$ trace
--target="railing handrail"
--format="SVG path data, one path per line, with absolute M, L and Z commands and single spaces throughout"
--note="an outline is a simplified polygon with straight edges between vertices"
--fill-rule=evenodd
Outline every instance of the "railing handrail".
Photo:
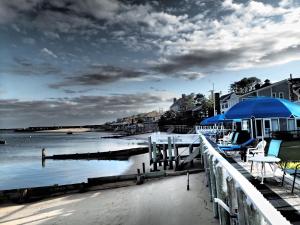
M 267 201 L 261 193 L 235 168 L 223 157 L 217 152 L 215 148 L 211 145 L 203 134 L 200 134 L 202 140 L 206 146 L 210 154 L 213 155 L 214 159 L 218 161 L 223 167 L 226 171 L 235 181 L 239 186 L 247 197 L 259 211 L 267 223 L 274 225 L 289 225 L 291 224 L 286 218 L 281 215 L 279 211 L 274 208 L 269 201 Z

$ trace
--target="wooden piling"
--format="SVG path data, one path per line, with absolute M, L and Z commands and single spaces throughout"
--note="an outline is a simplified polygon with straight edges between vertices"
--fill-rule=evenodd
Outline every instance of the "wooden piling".
M 168 137 L 168 147 L 169 161 L 169 169 L 173 169 L 173 165 L 172 154 L 172 142 L 171 137 Z
M 162 156 L 161 158 L 162 155 L 161 150 L 161 146 L 158 146 L 157 150 L 158 152 L 158 157 L 157 155 L 158 160 L 156 161 L 158 161 L 158 165 L 161 166 L 162 166 Z
M 168 169 L 167 168 L 168 163 L 167 156 L 167 151 L 165 143 L 163 146 L 163 156 L 164 170 Z
M 193 145 L 190 145 L 189 148 L 189 154 L 191 155 L 193 152 Z M 191 160 L 190 165 L 192 168 L 194 166 L 194 162 L 195 161 Z
M 179 165 L 178 149 L 178 147 L 175 143 L 175 139 L 173 136 L 173 144 L 174 150 L 175 164 L 175 170 L 177 170 Z
M 151 137 L 148 137 L 148 142 L 149 154 L 150 166 L 153 162 L 152 153 L 152 144 Z
M 46 151 L 44 147 L 42 150 L 42 160 L 44 160 L 46 156 Z
M 143 174 L 147 173 L 146 172 L 145 167 L 145 163 L 143 161 L 142 166 Z
M 153 171 L 157 171 L 157 149 L 156 142 L 153 142 Z

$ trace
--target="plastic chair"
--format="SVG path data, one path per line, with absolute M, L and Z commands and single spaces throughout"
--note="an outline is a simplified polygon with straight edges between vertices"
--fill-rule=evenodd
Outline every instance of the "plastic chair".
M 267 142 L 264 140 L 263 140 L 259 142 L 255 148 L 248 148 L 246 154 L 246 160 L 248 163 L 248 159 L 250 158 L 251 154 L 253 158 L 255 155 L 260 155 L 264 156 L 265 153 L 264 150 L 266 146 Z

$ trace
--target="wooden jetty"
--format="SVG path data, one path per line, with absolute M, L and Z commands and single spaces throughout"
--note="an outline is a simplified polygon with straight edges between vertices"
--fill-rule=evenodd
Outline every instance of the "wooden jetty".
M 173 169 L 178 170 L 183 169 L 184 165 L 190 163 L 191 166 L 193 166 L 194 159 L 198 157 L 200 153 L 199 148 L 200 142 L 200 138 L 199 134 L 167 134 L 155 133 L 148 138 L 148 144 L 150 165 L 153 165 L 153 171 L 157 171 L 159 166 L 163 166 L 163 170 L 169 169 Z M 173 165 L 175 162 L 175 166 Z
M 60 160 L 69 160 L 71 159 L 76 160 L 85 159 L 92 160 L 90 159 L 103 160 L 128 160 L 129 157 L 134 155 L 143 154 L 148 152 L 148 147 L 140 147 L 136 148 L 126 149 L 121 150 L 111 151 L 100 152 L 88 153 L 83 153 L 67 154 L 63 154 L 48 156 L 45 155 L 45 152 L 42 152 L 42 158 L 43 160 L 47 159 Z

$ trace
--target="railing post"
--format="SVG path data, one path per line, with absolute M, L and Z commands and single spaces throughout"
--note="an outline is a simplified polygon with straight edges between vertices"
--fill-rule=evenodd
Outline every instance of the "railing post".
M 209 158 L 208 160 L 209 164 L 210 178 L 210 182 L 212 194 L 212 200 L 214 200 L 214 198 L 217 198 L 216 183 L 214 171 L 215 171 L 215 161 L 213 160 L 213 156 L 210 156 L 209 154 Z M 215 218 L 218 218 L 218 208 L 217 204 L 213 201 L 213 213 Z
M 246 223 L 246 217 L 244 207 L 245 207 L 244 203 L 243 199 L 244 201 L 244 196 L 245 196 L 241 188 L 238 187 L 236 190 L 237 192 L 238 211 L 239 216 L 238 219 L 239 225 L 248 225 L 248 223 Z
M 216 184 L 217 198 L 222 200 L 225 204 L 227 202 L 226 199 L 226 193 L 227 192 L 223 191 L 227 189 L 227 184 L 224 184 L 223 179 L 223 168 L 220 166 L 218 166 L 214 169 L 216 169 Z M 220 206 L 218 206 L 218 208 L 220 223 L 222 225 L 229 225 L 230 223 L 229 217 L 229 213 L 223 208 Z
M 228 194 L 228 207 L 229 205 L 231 215 L 233 215 L 237 214 L 238 207 L 237 196 L 236 190 L 235 183 L 232 177 L 227 177 L 226 179 Z M 234 221 L 232 220 L 237 220 L 237 218 L 231 218 L 231 224 L 234 224 Z

